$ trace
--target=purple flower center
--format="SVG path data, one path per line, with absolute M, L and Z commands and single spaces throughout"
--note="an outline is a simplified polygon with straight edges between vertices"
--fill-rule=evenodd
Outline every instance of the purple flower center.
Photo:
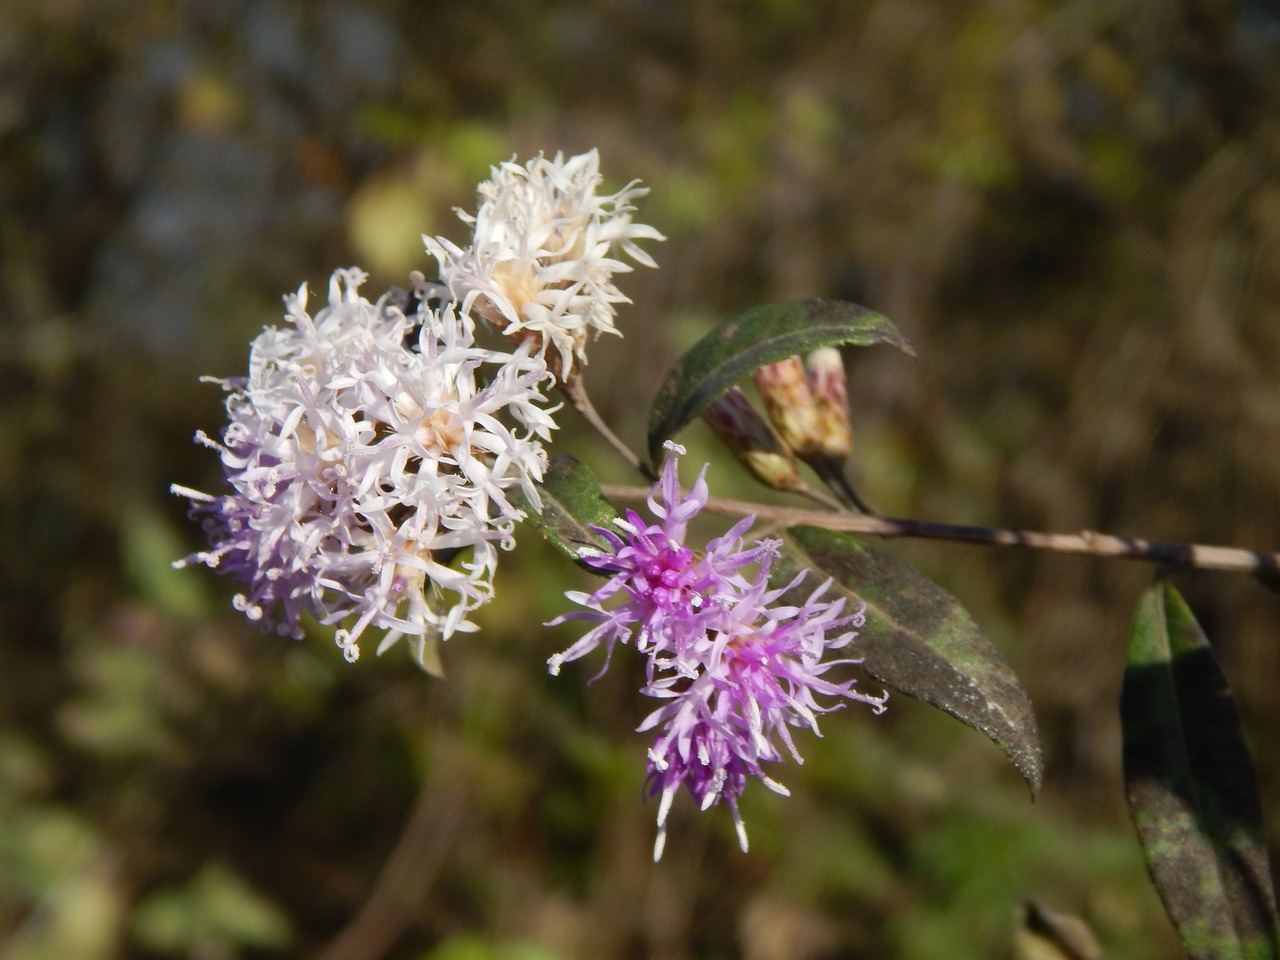
M 693 552 L 689 547 L 681 545 L 677 547 L 659 547 L 655 557 L 641 567 L 642 577 L 636 582 L 636 595 L 638 599 L 648 599 L 651 603 L 667 612 L 671 612 L 686 605 L 685 595 L 687 590 L 694 585 L 697 579 L 691 569 L 693 562 Z

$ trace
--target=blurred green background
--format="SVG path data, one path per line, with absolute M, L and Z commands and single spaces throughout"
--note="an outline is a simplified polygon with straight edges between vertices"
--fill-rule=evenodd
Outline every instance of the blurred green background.
M 817 296 L 851 298 L 892 316 L 920 349 L 917 362 L 884 350 L 849 356 L 860 490 L 882 512 L 944 520 L 1280 548 L 1276 475 L 1280 457 L 1280 7 L 1272 0 L 888 0 L 818 3 L 784 0 L 415 3 L 257 0 L 0 0 L 0 571 L 0 956 L 17 960 L 314 956 L 419 960 L 1011 958 L 1015 912 L 1028 896 L 1087 919 L 1112 958 L 1158 958 L 1178 953 L 1123 815 L 1116 702 L 1128 622 L 1148 568 L 915 542 L 889 546 L 955 591 L 1026 679 L 1043 730 L 1048 770 L 1038 803 L 984 737 L 901 696 L 882 719 L 850 709 L 800 744 L 808 762 L 781 772 L 790 800 L 753 786 L 744 801 L 753 850 L 739 854 L 728 813 L 677 802 L 665 860 L 651 864 L 654 805 L 641 803 L 645 739 L 632 731 L 647 711 L 619 663 L 592 687 L 593 661 L 548 678 L 543 664 L 575 631 L 542 629 L 580 576 L 529 535 L 503 562 L 482 633 L 446 645 L 447 682 L 427 679 L 401 651 L 348 666 L 321 635 L 297 644 L 260 634 L 229 606 L 232 584 L 168 562 L 202 545 L 169 482 L 215 490 L 219 465 L 191 436 L 221 429 L 221 391 L 197 377 L 242 372 L 249 338 L 281 316 L 281 294 L 354 262 L 373 272 L 370 294 L 432 267 L 418 234 L 467 235 L 452 213 L 497 160 L 599 146 L 611 188 L 638 177 L 653 188 L 639 215 L 671 238 L 652 248 L 663 269 L 624 277 L 623 339 L 598 342 L 586 378 L 601 413 L 638 447 L 656 383 L 678 353 L 729 313 L 765 300 Z M 1200 572 L 1177 580 L 1216 643 L 1254 745 L 1275 850 L 1280 831 L 1279 599 L 1245 577 Z M 697 425 L 684 436 L 720 494 L 759 497 Z M 566 411 L 558 446 L 590 461 L 604 480 L 631 481 L 622 465 Z

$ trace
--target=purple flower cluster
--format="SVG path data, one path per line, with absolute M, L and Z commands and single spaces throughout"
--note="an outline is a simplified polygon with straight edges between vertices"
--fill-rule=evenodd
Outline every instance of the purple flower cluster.
M 827 651 L 847 647 L 865 621 L 863 608 L 843 617 L 844 599 L 823 600 L 830 583 L 822 584 L 799 606 L 778 603 L 803 579 L 803 572 L 783 588 L 768 589 L 769 573 L 781 541 L 763 540 L 746 549 L 741 541 L 754 519 L 746 517 L 699 553 L 685 543 L 688 523 L 708 503 L 704 469 L 688 494 L 680 488 L 676 462 L 685 449 L 669 441 L 670 456 L 647 504 L 658 522 L 648 523 L 633 510 L 615 522 L 621 533 L 600 528 L 611 550 L 584 553 L 583 561 L 611 578 L 594 593 L 570 592 L 568 598 L 585 608 L 559 617 L 552 624 L 577 619 L 595 624 L 580 640 L 548 661 L 551 672 L 605 644 L 607 664 L 617 643 L 634 638 L 636 650 L 647 655 L 645 694 L 666 702 L 643 721 L 639 731 L 658 730 L 648 752 L 648 792 L 660 797 L 655 860 L 662 856 L 670 804 L 683 784 L 703 809 L 723 801 L 731 807 L 743 851 L 748 840 L 737 803 L 750 776 L 784 796 L 788 790 L 765 774 L 763 764 L 782 761 L 785 753 L 801 763 L 790 729 L 804 727 L 818 733 L 817 715 L 842 707 L 841 699 L 865 702 L 880 714 L 888 696 L 872 697 L 855 690 L 853 680 L 834 682 L 824 678 L 832 667 L 860 662 L 852 659 L 822 660 Z M 755 575 L 749 578 L 742 570 L 754 563 Z M 837 698 L 824 704 L 818 697 Z

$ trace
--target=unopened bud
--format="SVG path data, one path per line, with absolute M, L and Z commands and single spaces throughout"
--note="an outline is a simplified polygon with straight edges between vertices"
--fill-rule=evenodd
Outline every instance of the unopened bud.
M 757 368 L 753 376 L 758 391 L 771 421 L 787 446 L 802 458 L 818 450 L 820 429 L 818 412 L 802 364 L 797 356 Z
M 825 417 L 798 356 L 756 369 L 754 379 L 771 421 L 788 447 L 814 470 L 845 504 L 866 513 L 872 513 L 852 487 L 844 473 L 844 465 L 852 446 L 851 430 L 848 423 L 845 382 L 842 367 L 837 381 L 830 357 L 818 358 L 820 376 L 815 379 L 823 396 L 823 408 L 830 408 L 831 414 Z M 839 368 L 839 355 L 835 350 L 835 365 Z
M 742 390 L 736 386 L 731 388 L 702 413 L 703 418 L 717 436 L 756 479 L 770 488 L 789 491 L 803 491 L 805 487 L 792 454 L 774 428 L 758 413 Z
M 835 347 L 824 347 L 811 352 L 806 359 L 807 378 L 818 417 L 818 453 L 843 462 L 852 452 L 853 436 L 849 418 L 846 373 L 840 352 Z

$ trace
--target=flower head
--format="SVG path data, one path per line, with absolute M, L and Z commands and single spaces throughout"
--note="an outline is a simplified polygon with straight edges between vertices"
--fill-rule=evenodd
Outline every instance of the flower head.
M 491 179 L 478 186 L 480 205 L 474 216 L 459 211 L 460 218 L 474 226 L 471 244 L 464 249 L 441 237 L 423 237 L 428 251 L 438 259 L 442 278 L 467 312 L 473 310 L 512 338 L 532 341 L 539 354 L 554 346 L 553 370 L 564 379 L 571 375 L 575 358 L 584 363 L 587 331 L 614 333 L 615 304 L 629 302 L 613 282 L 613 274 L 633 269 L 615 256 L 617 250 L 643 266 L 656 265 L 635 241 L 665 239 L 654 227 L 632 222 L 633 200 L 648 191 L 633 182 L 614 195 L 598 196 L 596 190 L 602 181 L 597 150 L 565 159 L 559 152 L 552 160 L 540 155 L 524 164 L 509 161 L 491 169 Z
M 218 497 L 176 486 L 204 519 L 211 547 L 186 559 L 221 569 L 247 584 L 234 603 L 250 617 L 287 635 L 301 637 L 304 612 L 329 626 L 355 619 L 334 635 L 349 660 L 358 657 L 360 636 L 368 629 L 384 631 L 379 653 L 404 635 L 415 639 L 420 660 L 429 653 L 428 641 L 475 628 L 468 615 L 490 598 L 498 548 L 511 548 L 513 522 L 523 516 L 506 495 L 518 487 L 533 504 L 546 459 L 541 442 L 554 426 L 539 390 L 549 376 L 542 361 L 525 348 L 506 355 L 476 347 L 470 320 L 452 310 L 418 306 L 409 314 L 383 301 L 371 303 L 357 292 L 366 275 L 354 268 L 333 273 L 327 306 L 310 316 L 305 285 L 286 300 L 289 327 L 265 329 L 252 345 L 248 377 L 222 381 L 230 420 L 220 443 L 200 433 L 197 440 L 219 451 L 231 492 Z
M 651 681 L 642 692 L 669 701 L 642 722 L 640 731 L 661 727 L 648 752 L 649 790 L 660 798 L 655 858 L 660 858 L 665 841 L 667 815 L 675 795 L 683 785 L 704 810 L 725 801 L 731 808 L 742 849 L 747 850 L 747 834 L 737 804 L 750 775 L 758 778 L 773 791 L 786 796 L 789 791 L 767 774 L 762 764 L 782 762 L 787 756 L 802 764 L 790 728 L 807 728 L 820 737 L 817 715 L 841 708 L 843 702 L 823 703 L 819 696 L 861 701 L 883 713 L 887 696 L 871 697 L 855 690 L 853 679 L 833 683 L 823 677 L 832 667 L 860 662 L 856 660 L 823 660 L 825 653 L 849 644 L 864 621 L 864 606 L 851 616 L 841 617 L 844 600 L 822 601 L 826 585 L 817 588 L 800 607 L 774 605 L 803 575 L 782 589 L 765 590 L 769 563 L 765 561 L 753 585 L 730 606 L 702 639 L 697 653 L 701 668 L 692 678 L 669 674 Z
M 865 702 L 881 713 L 888 698 L 868 696 L 854 689 L 854 680 L 834 682 L 824 676 L 833 667 L 860 661 L 824 659 L 829 651 L 846 648 L 864 622 L 864 608 L 844 616 L 844 599 L 824 600 L 830 582 L 817 587 L 799 606 L 784 602 L 802 582 L 805 572 L 781 588 L 769 589 L 770 570 L 781 544 L 767 539 L 743 550 L 742 539 L 753 519 L 747 517 L 699 553 L 683 542 L 688 521 L 707 504 L 705 469 L 687 495 L 680 489 L 676 463 L 684 448 L 668 443 L 670 454 L 648 504 L 660 522 L 647 524 L 632 510 L 618 525 L 623 535 L 602 529 L 611 551 L 584 554 L 583 560 L 611 578 L 593 594 L 570 593 L 568 598 L 585 607 L 551 622 L 581 619 L 597 624 L 575 644 L 549 661 L 552 673 L 606 642 L 610 656 L 615 645 L 636 636 L 635 647 L 648 656 L 643 694 L 667 701 L 641 724 L 640 731 L 659 730 L 648 751 L 649 791 L 660 798 L 655 860 L 663 853 L 669 807 L 683 785 L 703 809 L 723 801 L 731 807 L 744 851 L 748 840 L 736 803 L 751 776 L 782 794 L 788 791 L 766 773 L 763 764 L 801 758 L 792 737 L 791 728 L 807 728 L 818 734 L 817 717 L 851 700 Z M 741 570 L 753 562 L 758 567 L 750 580 Z
M 573 618 L 597 623 L 573 647 L 549 659 L 550 672 L 558 674 L 563 663 L 585 656 L 604 641 L 611 656 L 614 645 L 636 634 L 636 649 L 649 654 L 653 663 L 688 670 L 696 669 L 688 659 L 692 644 L 703 636 L 716 607 L 747 585 L 738 571 L 776 549 L 775 542 L 764 542 L 743 550 L 741 537 L 753 520 L 746 518 L 708 545 L 704 553 L 696 552 L 684 542 L 689 521 L 706 505 L 708 493 L 704 468 L 687 494 L 681 490 L 678 477 L 678 456 L 685 448 L 668 441 L 670 455 L 647 503 L 657 522 L 647 523 L 634 509 L 615 521 L 618 531 L 596 528 L 610 546 L 607 552 L 582 552 L 583 563 L 611 576 L 605 584 L 591 594 L 571 592 L 569 598 L 587 608 L 552 620 L 553 625 Z M 605 608 L 616 595 L 622 602 Z

